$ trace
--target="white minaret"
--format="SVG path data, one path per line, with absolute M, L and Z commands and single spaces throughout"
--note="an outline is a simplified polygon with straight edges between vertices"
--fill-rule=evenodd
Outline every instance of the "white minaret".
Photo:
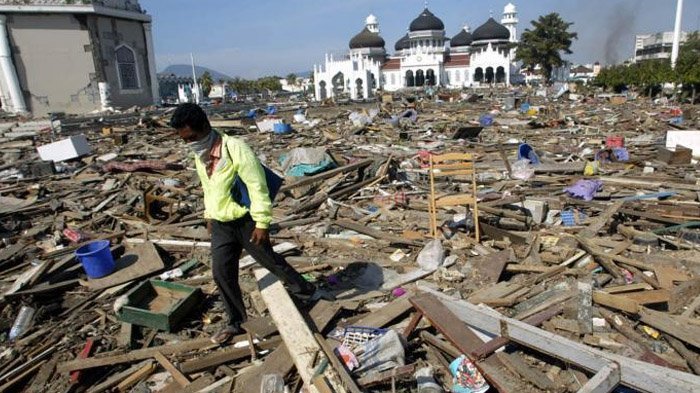
M 369 31 L 379 34 L 380 32 L 379 28 L 378 19 L 375 15 L 371 14 L 366 18 L 366 26 Z
M 504 7 L 503 16 L 501 20 L 501 24 L 507 28 L 510 32 L 510 42 L 517 42 L 517 25 L 519 21 L 517 17 L 517 10 L 515 4 L 509 3 Z
M 512 43 L 518 43 L 517 30 L 517 25 L 519 21 L 517 17 L 517 10 L 514 4 L 508 3 L 504 8 L 503 12 L 503 16 L 501 20 L 501 24 L 507 28 L 510 32 L 510 36 L 509 41 Z M 510 56 L 511 62 L 515 57 L 516 48 L 512 48 L 510 51 Z
M 682 14 L 683 0 L 677 0 L 677 5 L 675 23 L 674 29 L 672 50 L 671 57 L 671 64 L 672 68 L 675 68 L 676 62 L 678 57 L 680 41 L 681 29 Z

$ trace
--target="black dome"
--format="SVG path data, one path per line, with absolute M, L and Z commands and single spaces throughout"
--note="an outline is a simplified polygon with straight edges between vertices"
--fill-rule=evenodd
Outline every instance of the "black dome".
M 510 40 L 510 31 L 504 26 L 495 21 L 493 18 L 489 18 L 485 23 L 476 29 L 472 35 L 474 41 L 485 40 Z
M 468 46 L 472 43 L 473 39 L 472 34 L 463 29 L 460 32 L 452 38 L 450 46 L 453 47 L 461 47 Z
M 412 32 L 418 31 L 433 30 L 444 30 L 444 25 L 442 21 L 434 15 L 426 8 L 418 17 L 411 22 L 409 29 Z
M 401 38 L 396 42 L 395 46 L 395 50 L 398 51 L 411 48 L 410 47 L 410 43 L 408 34 L 407 34 Z
M 369 48 L 384 48 L 385 44 L 384 39 L 376 33 L 371 32 L 366 26 L 365 29 L 351 39 L 349 45 L 350 49 Z

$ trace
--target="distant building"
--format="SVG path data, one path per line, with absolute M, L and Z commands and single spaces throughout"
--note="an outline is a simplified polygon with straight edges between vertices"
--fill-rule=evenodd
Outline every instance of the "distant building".
M 172 104 L 177 104 L 190 102 L 194 102 L 194 83 L 192 77 L 184 77 L 173 74 L 158 74 L 157 76 L 160 95 L 160 99 L 163 103 Z
M 579 65 L 571 68 L 570 73 L 570 79 L 574 81 L 581 81 L 585 83 L 589 82 L 598 75 L 601 69 L 600 63 L 598 61 L 592 65 Z
M 634 62 L 655 59 L 670 59 L 673 43 L 673 32 L 660 32 L 653 34 L 639 34 L 635 36 L 635 43 Z M 681 32 L 680 41 L 682 43 L 686 41 L 688 37 L 688 32 Z
M 115 107 L 147 106 L 159 100 L 151 26 L 151 17 L 142 10 L 137 0 L 0 0 L 0 101 L 3 110 L 16 113 L 27 112 L 42 115 L 52 112 L 83 113 Z
M 295 93 L 300 93 L 305 92 L 313 88 L 313 84 L 312 83 L 311 78 L 304 78 L 298 77 L 295 84 L 290 85 L 288 79 L 284 78 L 279 79 L 283 91 Z
M 486 86 L 494 84 L 511 85 L 511 74 L 517 71 L 513 64 L 514 52 L 512 45 L 517 42 L 517 9 L 510 3 L 505 6 L 500 24 L 492 17 L 472 32 L 467 25 L 452 38 L 448 37 L 443 22 L 426 8 L 411 22 L 407 33 L 395 43 L 393 56 L 387 54 L 384 40 L 380 35 L 378 19 L 373 14 L 367 17 L 364 29 L 350 40 L 348 54 L 338 57 L 326 55 L 324 64 L 314 66 L 315 96 L 317 100 L 345 95 L 353 99 L 373 97 L 378 90 L 393 91 L 405 88 L 436 86 L 459 88 L 471 86 Z

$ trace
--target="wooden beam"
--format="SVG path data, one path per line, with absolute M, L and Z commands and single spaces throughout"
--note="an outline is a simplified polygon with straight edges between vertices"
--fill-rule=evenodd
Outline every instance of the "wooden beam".
M 650 326 L 667 333 L 675 337 L 684 342 L 700 348 L 700 325 L 696 324 L 689 318 L 675 316 L 649 309 L 644 307 L 640 307 L 639 312 L 640 320 Z
M 249 347 L 237 348 L 231 346 L 208 354 L 186 362 L 180 365 L 180 369 L 181 373 L 190 374 L 206 370 L 220 365 L 226 363 L 249 357 L 251 354 Z M 267 350 L 278 347 L 281 343 L 280 339 L 277 337 L 270 340 L 263 341 L 256 345 L 257 347 L 264 350 Z
M 386 240 L 394 244 L 400 244 L 419 247 L 423 245 L 423 242 L 407 239 L 387 233 L 383 231 L 372 228 L 346 220 L 336 220 L 331 223 L 339 226 L 370 236 L 376 239 Z
M 348 371 L 333 350 L 322 335 L 318 333 L 314 333 L 314 337 L 329 360 L 331 364 L 340 377 L 343 387 L 352 393 L 362 393 L 362 392 Z
M 650 392 L 694 392 L 700 384 L 700 377 L 690 374 L 598 350 L 510 318 L 504 316 L 489 307 L 481 305 L 477 306 L 461 300 L 456 300 L 434 291 L 434 296 L 440 296 L 441 300 L 459 319 L 471 326 L 493 334 L 502 334 L 506 332 L 508 337 L 513 341 L 592 371 L 597 372 L 610 363 L 616 363 L 620 366 L 621 376 L 621 382 L 625 385 L 640 390 Z
M 621 295 L 616 295 L 610 294 L 600 291 L 593 291 L 592 298 L 595 303 L 601 305 L 618 310 L 624 311 L 631 314 L 636 314 L 639 309 L 639 304 L 635 301 Z
M 116 388 L 119 392 L 124 392 L 128 391 L 131 387 L 150 375 L 156 369 L 155 364 L 149 363 L 133 373 L 125 379 L 118 384 Z
M 165 357 L 165 356 L 158 352 L 156 352 L 154 357 L 157 362 L 167 371 L 171 374 L 173 380 L 181 386 L 186 386 L 190 384 L 190 380 Z
M 316 175 L 305 177 L 299 180 L 289 184 L 284 185 L 280 188 L 280 192 L 284 192 L 291 189 L 311 184 L 334 176 L 338 174 L 347 172 L 367 166 L 373 163 L 375 161 L 372 159 L 365 159 L 355 163 L 344 166 L 327 171 L 321 173 Z
M 471 354 L 472 350 L 481 346 L 485 343 L 473 332 L 462 323 L 448 308 L 432 295 L 423 294 L 410 298 L 411 302 L 417 310 L 456 347 L 470 358 L 486 379 L 497 389 L 502 392 L 512 391 L 515 388 L 509 380 L 504 377 L 505 364 L 493 354 L 484 360 L 479 360 Z
M 621 378 L 620 373 L 620 367 L 615 363 L 612 362 L 606 365 L 593 376 L 577 393 L 608 393 L 614 390 L 616 386 L 620 383 Z
M 261 295 L 267 305 L 271 316 L 275 322 L 282 338 L 301 378 L 309 389 L 316 390 L 313 386 L 313 374 L 315 366 L 316 355 L 321 348 L 281 282 L 271 273 L 266 269 L 256 269 L 254 273 L 257 280 Z M 340 392 L 346 391 L 338 386 L 332 386 Z M 325 374 L 329 374 L 328 370 Z
M 79 370 L 131 362 L 153 358 L 156 352 L 167 355 L 197 350 L 201 350 L 215 346 L 208 337 L 204 337 L 178 343 L 136 350 L 131 351 L 125 354 L 109 356 L 86 358 L 88 359 L 78 359 L 61 363 L 57 367 L 57 372 L 65 372 L 75 370 Z
M 388 324 L 399 317 L 407 313 L 412 307 L 407 295 L 404 295 L 403 297 L 396 299 L 387 305 L 378 310 L 372 312 L 368 315 L 353 323 L 357 326 L 381 328 Z

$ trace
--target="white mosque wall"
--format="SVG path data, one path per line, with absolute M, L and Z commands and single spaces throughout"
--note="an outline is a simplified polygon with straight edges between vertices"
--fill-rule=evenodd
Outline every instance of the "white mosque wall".
M 341 60 L 327 59 L 324 66 L 316 67 L 314 72 L 315 96 L 317 100 L 322 100 L 326 98 L 332 98 L 336 96 L 336 90 L 341 94 L 349 94 L 351 99 L 368 98 L 374 96 L 375 89 L 380 87 L 380 63 L 366 58 L 355 58 Z M 333 84 L 334 78 L 338 83 L 342 74 L 342 83 Z M 376 80 L 376 88 L 373 88 L 373 75 Z M 335 85 L 338 89 L 333 89 Z M 325 95 L 323 91 L 325 87 Z
M 486 71 L 489 67 L 493 69 L 494 75 L 499 67 L 503 68 L 505 75 L 505 79 L 504 83 L 508 85 L 510 84 L 510 78 L 511 62 L 508 54 L 505 55 L 490 44 L 487 47 L 478 49 L 472 53 L 470 60 L 471 78 L 474 84 L 478 83 L 474 77 L 477 69 L 481 68 L 485 75 Z

